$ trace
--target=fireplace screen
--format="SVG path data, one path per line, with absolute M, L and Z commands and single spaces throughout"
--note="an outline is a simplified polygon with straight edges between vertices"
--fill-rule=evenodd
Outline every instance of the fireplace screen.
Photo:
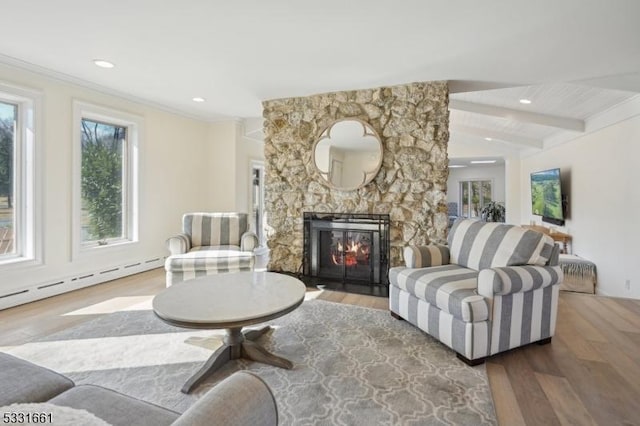
M 370 215 L 305 213 L 304 220 L 304 274 L 308 276 L 325 278 L 345 282 L 358 282 L 372 284 L 387 284 L 389 245 L 388 235 L 389 229 L 389 222 L 388 215 Z

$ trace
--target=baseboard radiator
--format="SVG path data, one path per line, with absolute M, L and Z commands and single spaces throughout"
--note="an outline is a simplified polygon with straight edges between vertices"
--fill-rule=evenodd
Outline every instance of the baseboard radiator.
M 162 256 L 129 263 L 121 265 L 84 273 L 33 285 L 23 289 L 13 290 L 7 293 L 0 293 L 0 310 L 46 298 L 78 289 L 91 286 L 157 268 L 164 266 L 165 257 Z

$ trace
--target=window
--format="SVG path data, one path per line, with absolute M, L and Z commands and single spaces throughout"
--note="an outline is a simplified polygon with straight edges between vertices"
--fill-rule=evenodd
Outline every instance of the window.
M 15 238 L 16 222 L 14 206 L 15 202 L 15 195 L 14 183 L 16 180 L 14 176 L 15 162 L 15 158 L 14 154 L 16 145 L 16 124 L 18 117 L 18 107 L 16 104 L 0 101 L 0 255 L 13 255 L 16 250 Z
M 39 101 L 39 94 L 0 83 L 0 265 L 20 261 L 38 259 L 37 220 L 40 216 L 36 211 L 36 172 L 38 168 L 36 164 L 35 127 L 35 106 Z
M 483 207 L 492 200 L 492 182 L 488 180 L 472 180 L 468 181 L 460 181 L 460 205 L 463 207 L 461 213 L 463 217 L 472 218 L 480 216 Z
M 75 189 L 75 206 L 76 253 L 83 250 L 132 242 L 137 241 L 137 156 L 141 127 L 141 119 L 130 115 L 82 103 L 76 101 L 74 111 L 76 126 L 75 164 L 78 180 Z

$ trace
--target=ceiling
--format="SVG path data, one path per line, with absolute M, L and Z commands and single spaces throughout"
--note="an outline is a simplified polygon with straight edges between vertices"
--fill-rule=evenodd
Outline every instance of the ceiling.
M 485 3 L 472 0 L 367 0 L 307 2 L 296 0 L 271 0 L 159 2 L 155 0 L 115 0 L 100 2 L 81 0 L 35 0 L 9 3 L 2 8 L 0 32 L 0 62 L 48 74 L 205 120 L 262 116 L 262 100 L 434 80 L 450 80 L 452 137 L 461 134 L 485 137 L 527 149 L 540 149 L 543 140 L 560 131 L 583 131 L 586 119 L 640 93 L 640 2 L 636 0 L 493 0 Z M 99 58 L 114 62 L 115 69 L 101 69 L 91 62 Z M 529 106 L 518 103 L 521 97 L 533 100 Z M 192 102 L 193 97 L 204 97 L 206 102 Z

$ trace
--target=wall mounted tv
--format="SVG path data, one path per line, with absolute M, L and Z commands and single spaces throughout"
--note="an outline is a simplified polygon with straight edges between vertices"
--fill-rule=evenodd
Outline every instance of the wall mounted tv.
M 560 174 L 560 169 L 558 168 L 531 173 L 532 214 L 542 216 L 542 221 L 561 226 L 565 225 L 565 210 L 563 201 L 565 201 L 562 190 Z

